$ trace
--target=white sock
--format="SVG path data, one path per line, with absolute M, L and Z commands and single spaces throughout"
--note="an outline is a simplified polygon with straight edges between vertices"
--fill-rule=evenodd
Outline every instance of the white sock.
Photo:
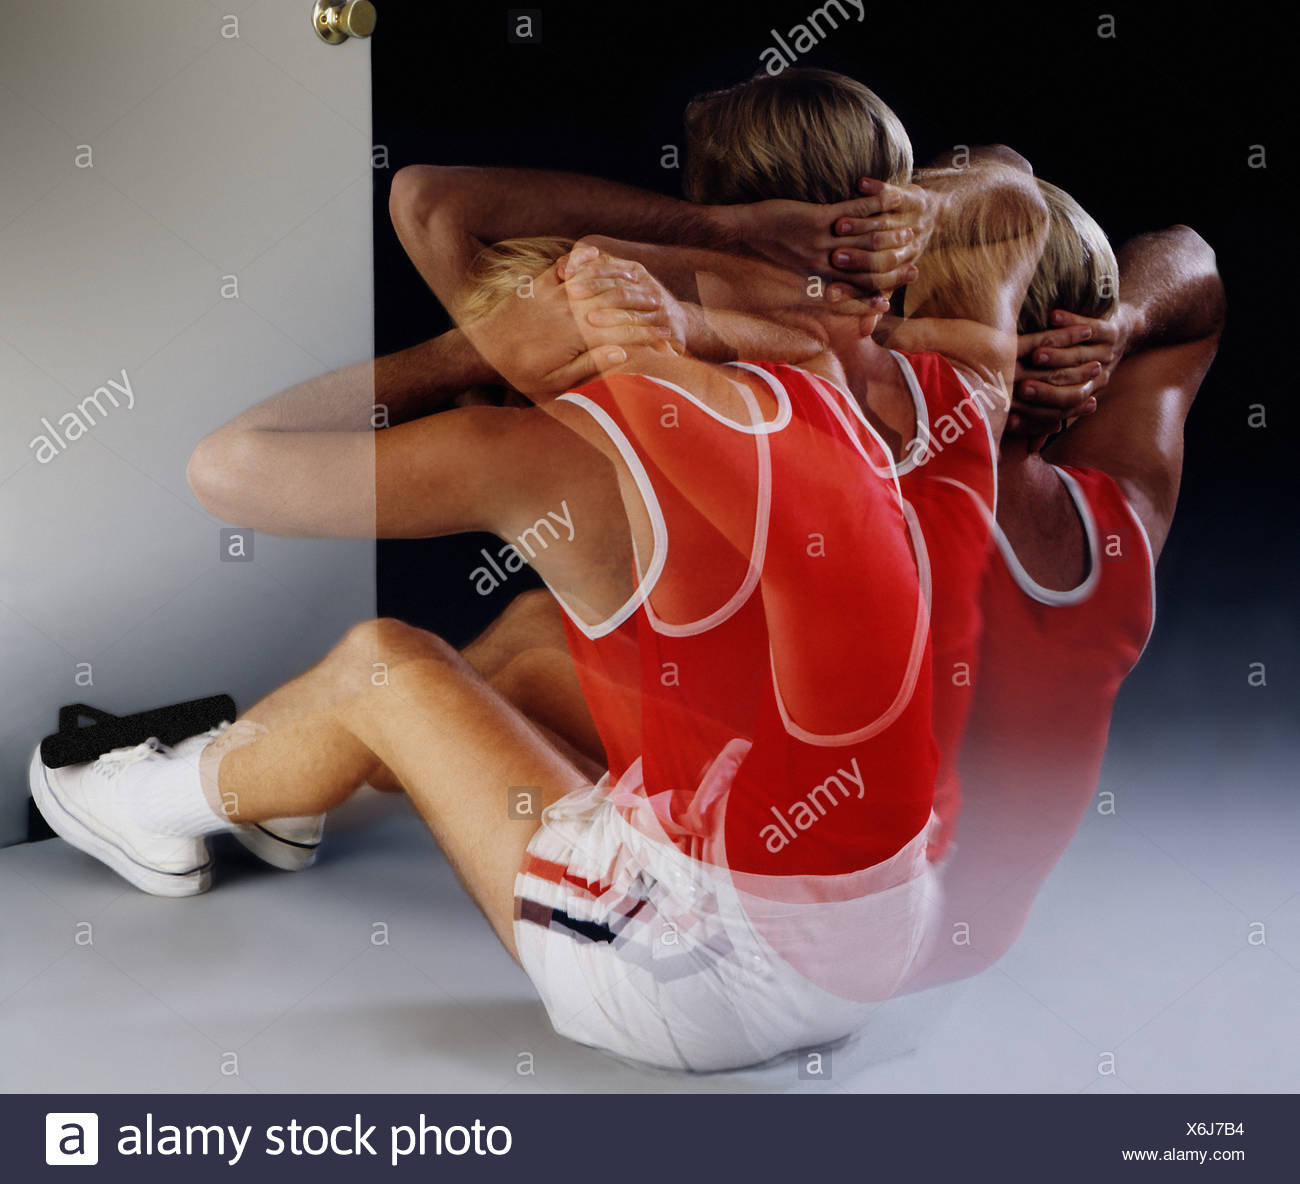
M 142 762 L 128 773 L 129 782 L 122 787 L 128 797 L 131 809 L 140 825 L 154 832 L 171 836 L 196 838 L 215 833 L 233 830 L 236 825 L 228 816 L 214 808 L 204 790 L 197 755 L 187 753 L 187 757 L 173 756 L 164 760 L 153 759 Z

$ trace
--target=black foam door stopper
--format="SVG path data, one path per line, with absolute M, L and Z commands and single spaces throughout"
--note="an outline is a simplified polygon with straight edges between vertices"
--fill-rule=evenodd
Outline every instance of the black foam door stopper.
M 152 737 L 169 746 L 236 717 L 235 701 L 228 695 L 218 695 L 160 707 L 126 716 L 119 716 L 85 704 L 71 704 L 60 707 L 57 731 L 41 741 L 41 760 L 47 767 L 58 768 L 94 760 L 112 749 L 137 745 Z

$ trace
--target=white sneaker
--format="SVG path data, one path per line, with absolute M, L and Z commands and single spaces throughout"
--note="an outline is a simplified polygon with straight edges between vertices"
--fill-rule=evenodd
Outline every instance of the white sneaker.
M 322 839 L 326 815 L 318 815 L 273 819 L 262 822 L 237 826 L 232 833 L 239 843 L 264 862 L 281 870 L 300 871 L 313 865 Z M 187 759 L 197 759 L 202 750 L 231 727 L 230 722 L 223 722 L 205 732 L 185 740 L 176 746 L 177 753 Z
M 54 769 L 44 766 L 38 746 L 29 768 L 29 786 L 38 809 L 52 829 L 70 844 L 101 861 L 141 890 L 157 896 L 182 897 L 200 894 L 211 886 L 211 861 L 205 839 L 160 834 L 140 825 L 130 799 L 140 777 L 157 771 L 146 767 L 174 759 L 171 752 L 152 738 L 139 745 L 112 750 L 91 762 Z
M 240 827 L 234 833 L 236 839 L 247 849 L 267 864 L 285 871 L 300 871 L 313 866 L 322 839 L 326 815 L 317 815 L 275 819 Z

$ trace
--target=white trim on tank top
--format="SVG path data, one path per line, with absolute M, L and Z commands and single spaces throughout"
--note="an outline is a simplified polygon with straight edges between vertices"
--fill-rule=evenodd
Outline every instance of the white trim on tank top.
M 916 422 L 914 436 L 903 448 L 908 455 L 901 461 L 895 461 L 891 450 L 866 416 L 860 403 L 852 392 L 829 378 L 817 376 L 844 399 L 857 419 L 881 444 L 887 465 L 883 468 L 868 460 L 877 475 L 901 476 L 916 468 L 916 455 L 928 452 L 931 438 L 928 405 L 910 362 L 898 351 L 888 350 L 903 377 L 913 404 Z
M 651 375 L 638 375 L 679 394 L 716 421 L 743 434 L 759 435 L 783 430 L 789 423 L 792 416 L 792 409 L 788 393 L 782 385 L 761 368 L 744 362 L 736 362 L 727 364 L 757 374 L 771 390 L 778 403 L 778 413 L 774 420 L 761 422 L 752 426 L 746 426 L 726 418 L 686 389 L 670 381 Z
M 553 586 L 543 578 L 543 582 L 555 597 L 565 614 L 589 640 L 597 640 L 611 633 L 629 618 L 641 604 L 646 602 L 661 574 L 667 559 L 668 539 L 665 521 L 658 500 L 643 464 L 623 432 L 603 408 L 585 395 L 570 390 L 557 398 L 579 407 L 588 413 L 609 438 L 625 462 L 642 497 L 651 524 L 653 539 L 653 552 L 649 566 L 644 571 L 637 588 L 625 603 L 603 621 L 593 625 L 582 620 Z M 641 568 L 641 559 L 633 539 L 637 565 Z
M 1100 580 L 1100 547 L 1097 527 L 1093 513 L 1079 485 L 1073 477 L 1056 466 L 1052 466 L 1071 499 L 1083 525 L 1088 547 L 1089 569 L 1082 581 L 1073 588 L 1065 590 L 1049 589 L 1033 579 L 1024 568 L 1006 536 L 999 528 L 994 535 L 1014 580 L 1027 595 L 1045 604 L 1055 606 L 1067 606 L 1081 603 L 1091 596 Z
M 919 579 L 917 610 L 911 649 L 899 690 L 889 708 L 877 720 L 854 732 L 835 735 L 822 735 L 802 729 L 789 714 L 779 689 L 773 654 L 769 653 L 774 696 L 785 727 L 790 734 L 808 743 L 820 746 L 845 746 L 870 738 L 891 725 L 910 702 L 919 675 L 929 631 L 929 608 L 931 597 L 931 580 L 928 554 L 923 534 L 911 505 L 903 498 L 896 474 L 891 469 L 881 472 L 872 464 L 862 444 L 835 404 L 821 392 L 824 400 L 861 456 L 877 475 L 890 477 L 911 538 Z M 759 375 L 773 391 L 783 412 L 777 419 L 756 429 L 746 429 L 717 415 L 684 389 L 660 379 L 652 379 L 659 384 L 677 391 L 721 423 L 749 434 L 762 435 L 785 426 L 791 418 L 792 405 L 788 393 L 780 382 L 760 368 L 744 363 L 733 363 Z M 629 460 L 629 466 L 649 506 L 653 505 L 657 520 L 665 532 L 664 555 L 666 559 L 666 530 L 656 497 L 641 484 L 642 478 L 648 483 L 648 478 L 638 459 L 634 457 Z M 889 452 L 880 436 L 859 411 L 859 418 L 887 457 Z M 622 453 L 627 440 L 611 421 L 611 437 Z M 728 616 L 742 605 L 752 592 L 752 587 L 743 599 L 733 598 Z M 591 403 L 585 397 L 571 394 L 564 396 L 574 402 Z M 609 417 L 595 404 L 591 404 L 592 410 L 607 421 Z M 751 564 L 751 575 L 762 569 Z M 629 601 L 621 618 L 630 614 Z M 644 602 L 649 610 L 647 590 Z M 662 570 L 661 563 L 655 579 Z
M 929 635 L 930 607 L 932 600 L 931 573 L 927 544 L 911 504 L 904 498 L 897 472 L 892 464 L 882 468 L 874 464 L 836 399 L 830 396 L 825 388 L 830 388 L 845 398 L 855 410 L 857 419 L 887 458 L 891 455 L 887 445 L 850 394 L 830 380 L 818 375 L 812 375 L 824 403 L 869 468 L 876 476 L 890 480 L 908 529 L 917 568 L 919 585 L 916 620 L 908 663 L 895 700 L 881 717 L 862 728 L 850 733 L 822 734 L 811 732 L 797 724 L 790 714 L 779 689 L 774 657 L 769 650 L 769 661 L 775 702 L 787 733 L 804 742 L 823 747 L 844 746 L 868 739 L 893 723 L 910 702 L 919 673 Z
M 897 693 L 889 708 L 872 722 L 849 733 L 831 734 L 816 733 L 803 728 L 793 720 L 780 691 L 774 656 L 768 648 L 774 698 L 786 732 L 802 742 L 821 747 L 842 747 L 862 742 L 875 736 L 893 724 L 911 702 L 922 665 L 929 637 L 931 589 L 931 575 L 926 544 L 914 511 L 910 504 L 903 501 L 902 511 L 911 538 L 918 569 L 919 587 L 916 616 L 909 658 Z
M 1145 525 L 1121 489 L 1120 492 L 1121 500 L 1126 511 L 1136 525 L 1141 535 L 1146 552 L 1151 604 L 1151 623 L 1145 640 L 1134 664 L 1141 659 L 1154 633 L 1156 617 L 1156 584 L 1154 551 Z
M 901 352 L 890 349 L 889 352 L 900 369 L 913 400 L 916 413 L 916 435 L 904 447 L 906 458 L 894 464 L 895 474 L 901 476 L 916 468 L 916 456 L 929 452 L 932 438 L 928 404 L 914 370 L 909 361 Z M 858 407 L 856 399 L 853 406 Z
M 699 635 L 719 626 L 741 609 L 748 601 L 759 584 L 766 551 L 770 517 L 772 484 L 771 455 L 766 437 L 770 432 L 746 432 L 756 438 L 758 473 L 758 487 L 756 495 L 754 536 L 746 576 L 733 596 L 718 609 L 695 621 L 678 624 L 666 622 L 655 613 L 647 595 L 645 603 L 647 617 L 653 629 L 664 636 L 681 637 Z M 769 385 L 779 389 L 778 399 L 790 413 L 792 405 L 788 392 L 780 381 L 760 370 Z M 734 384 L 747 404 L 756 409 L 752 392 L 741 384 Z
M 858 436 L 846 418 L 837 401 L 828 397 L 824 390 L 819 390 L 824 402 L 841 426 L 845 434 L 873 473 L 882 478 L 890 479 L 900 506 L 906 503 L 898 477 L 891 464 L 883 468 L 876 465 L 868 455 Z M 888 446 L 873 426 L 861 414 L 859 409 L 858 420 L 876 442 L 885 458 L 890 456 Z M 814 377 L 841 394 L 846 393 L 835 384 L 814 374 Z M 847 396 L 851 402 L 851 396 Z
M 1081 584 L 1064 592 L 1044 588 L 1025 573 L 1010 543 L 994 518 L 990 518 L 993 532 L 1010 573 L 1019 588 L 1032 598 L 1051 607 L 1061 607 L 1080 603 L 1091 595 L 1100 576 L 1099 546 L 1096 542 L 1095 518 L 1076 479 L 1056 465 L 1051 465 L 1062 481 L 1077 507 L 1089 538 L 1090 554 L 1090 571 Z M 1154 632 L 1156 616 L 1156 588 L 1154 552 L 1144 523 L 1121 491 L 1121 500 L 1127 513 L 1135 524 L 1141 536 L 1146 555 L 1151 604 L 1151 621 L 1146 638 L 1134 664 L 1142 657 Z M 937 478 L 965 490 L 977 505 L 983 505 L 982 499 L 962 483 L 949 478 Z M 1037 594 L 1022 584 L 1020 575 L 1038 590 Z
M 989 523 L 993 537 L 1014 582 L 1030 598 L 1049 606 L 1060 607 L 1080 604 L 1091 596 L 1100 578 L 1100 550 L 1096 523 L 1086 499 L 1076 480 L 1057 466 L 1051 466 L 1064 486 L 1079 516 L 1084 529 L 1089 558 L 1089 569 L 1083 580 L 1073 588 L 1064 590 L 1050 589 L 1040 584 L 1031 577 L 1021 563 L 1010 541 L 981 497 L 963 483 L 944 476 L 935 479 L 964 490 L 983 511 Z
M 996 517 L 998 498 L 998 470 L 999 448 L 982 401 L 964 374 L 949 362 L 951 368 L 959 381 L 973 400 L 977 410 L 984 424 L 989 445 L 989 452 L 993 485 L 992 493 L 993 499 L 991 510 Z

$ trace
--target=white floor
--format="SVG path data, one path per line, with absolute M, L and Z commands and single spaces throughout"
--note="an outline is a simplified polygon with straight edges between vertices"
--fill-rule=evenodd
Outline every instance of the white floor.
M 57 839 L 0 850 L 0 1088 L 9 1091 L 345 1091 L 349 1092 L 676 1091 L 1294 1091 L 1300 1088 L 1300 875 L 1294 849 L 1300 806 L 1279 756 L 1237 755 L 1230 778 L 1202 741 L 1187 740 L 1179 753 L 1149 751 L 1110 761 L 1104 783 L 1118 795 L 1116 816 L 1091 815 L 1041 896 L 1026 934 L 1000 965 L 969 983 L 885 1004 L 872 1031 L 832 1055 L 828 1080 L 800 1080 L 794 1063 L 727 1075 L 686 1078 L 635 1070 L 555 1037 L 524 976 L 499 947 L 404 800 L 374 797 L 351 803 L 336 819 L 318 867 L 298 876 L 264 870 L 229 852 L 217 887 L 205 897 L 173 902 L 144 896 Z

